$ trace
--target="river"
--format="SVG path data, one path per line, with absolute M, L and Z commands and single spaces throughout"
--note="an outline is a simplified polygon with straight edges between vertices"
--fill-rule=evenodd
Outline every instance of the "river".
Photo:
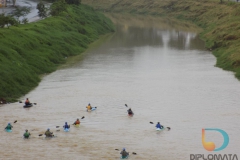
M 232 72 L 228 72 L 215 67 L 216 59 L 211 53 L 204 48 L 204 42 L 199 39 L 194 31 L 187 29 L 180 29 L 171 23 L 161 23 L 156 20 L 152 23 L 151 21 L 129 19 L 125 21 L 116 20 L 116 33 L 105 38 L 103 42 L 90 49 L 82 55 L 79 61 L 62 68 L 51 74 L 44 76 L 39 86 L 29 93 L 21 98 L 23 100 L 28 97 L 32 101 L 38 104 L 28 109 L 24 109 L 21 103 L 6 104 L 0 107 L 1 127 L 4 128 L 10 121 L 14 127 L 11 133 L 1 131 L 0 146 L 0 159 L 47 159 L 110 160 L 119 159 L 120 155 L 116 149 L 120 150 L 124 147 L 131 153 L 136 151 L 137 155 L 131 154 L 129 159 L 138 160 L 188 160 L 191 154 L 238 154 L 240 147 L 240 120 L 239 100 L 240 94 L 240 83 L 234 76 Z M 204 149 L 202 143 L 202 128 L 218 128 L 226 131 L 229 137 L 229 144 L 224 150 L 217 152 L 209 152 Z M 206 131 L 206 141 L 213 141 L 218 149 L 223 143 L 223 136 L 218 132 Z M 56 126 L 62 126 L 66 122 L 71 123 L 85 115 L 79 128 L 72 126 L 70 132 L 58 131 Z M 44 133 L 48 127 L 54 132 L 57 138 L 47 139 L 38 135 Z M 156 131 L 154 126 L 158 121 L 166 127 L 171 127 L 170 131 Z M 32 134 L 30 139 L 22 139 L 25 128 L 29 130 Z M 86 107 L 89 102 L 93 106 L 97 106 L 97 110 L 90 112 L 86 112 Z M 126 104 L 133 109 L 134 117 L 128 117 Z M 14 123 L 14 119 L 19 122 Z

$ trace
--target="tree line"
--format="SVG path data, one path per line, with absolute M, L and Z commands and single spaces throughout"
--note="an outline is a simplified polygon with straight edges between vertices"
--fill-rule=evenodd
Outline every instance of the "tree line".
M 81 0 L 52 0 L 52 4 L 51 4 L 50 8 L 47 8 L 43 2 L 41 1 L 38 3 L 36 9 L 38 9 L 38 16 L 43 19 L 49 16 L 57 16 L 62 12 L 67 11 L 67 6 L 70 5 L 79 5 L 81 4 Z M 8 28 L 11 26 L 16 26 L 20 24 L 24 24 L 28 23 L 28 19 L 25 17 L 31 12 L 30 7 L 15 7 L 15 11 L 14 9 L 10 14 L 6 15 L 5 13 L 0 14 L 0 27 L 3 28 Z M 21 19 L 20 21 L 20 17 L 23 17 L 22 21 Z

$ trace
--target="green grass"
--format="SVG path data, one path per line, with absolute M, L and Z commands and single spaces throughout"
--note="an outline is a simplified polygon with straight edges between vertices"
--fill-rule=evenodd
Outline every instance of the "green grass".
M 59 65 L 65 63 L 67 57 L 77 55 L 81 53 L 87 49 L 88 45 L 99 38 L 99 36 L 114 31 L 114 28 L 112 22 L 102 14 L 95 11 L 90 7 L 85 5 L 81 5 L 79 6 L 69 6 L 68 11 L 63 13 L 59 16 L 54 17 L 50 17 L 40 21 L 24 25 L 20 25 L 17 27 L 13 26 L 8 29 L 6 28 L 0 29 L 0 45 L 1 43 L 0 52 L 0 97 L 7 99 L 9 101 L 13 101 L 25 94 L 38 85 L 40 81 L 40 74 L 49 73 L 55 71 Z
M 231 71 L 235 72 L 235 76 L 240 80 L 240 3 L 232 2 L 225 0 L 221 4 L 219 0 L 167 0 L 169 1 L 163 0 L 130 0 L 106 0 L 102 1 L 98 0 L 82 0 L 82 3 L 87 4 L 93 6 L 97 10 L 102 10 L 110 12 L 116 12 L 136 14 L 153 15 L 157 15 L 172 18 L 176 18 L 182 21 L 188 21 L 193 23 L 202 28 L 204 30 L 200 33 L 200 37 L 206 42 L 206 47 L 213 51 L 213 54 L 216 56 L 217 60 L 216 66 Z M 111 6 L 115 4 L 113 9 Z

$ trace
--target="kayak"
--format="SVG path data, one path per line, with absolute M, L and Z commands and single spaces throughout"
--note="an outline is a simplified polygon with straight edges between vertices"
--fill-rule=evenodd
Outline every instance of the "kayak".
M 5 129 L 6 132 L 12 132 L 12 130 L 10 129 Z
M 97 109 L 97 107 L 92 107 L 92 109 L 91 110 L 87 110 L 87 113 L 89 111 L 93 111 Z
M 31 103 L 27 105 L 26 104 L 22 107 L 24 108 L 29 108 L 33 106 L 33 104 Z
M 156 128 L 157 131 L 161 131 L 165 129 L 163 125 L 163 128 Z
M 132 114 L 128 114 L 129 116 L 133 116 L 134 114 L 133 112 Z
M 93 111 L 97 109 L 98 108 L 94 107 L 90 110 Z
M 75 124 L 77 125 L 73 125 L 76 127 L 80 127 L 80 124 Z
M 126 157 L 121 156 L 120 159 L 128 159 L 129 155 Z
M 69 132 L 70 130 L 70 128 L 65 128 L 64 130 L 65 132 Z

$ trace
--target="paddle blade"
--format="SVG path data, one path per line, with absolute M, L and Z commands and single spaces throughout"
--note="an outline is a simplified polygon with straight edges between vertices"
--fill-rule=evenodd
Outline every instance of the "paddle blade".
M 22 103 L 22 101 L 19 101 L 19 103 Z
M 42 136 L 44 134 L 39 134 L 39 136 Z
M 148 122 L 151 124 L 153 124 L 153 122 Z
M 127 107 L 128 107 L 126 103 L 125 105 Z
M 37 105 L 37 103 L 32 103 L 35 105 Z
M 56 128 L 59 128 L 59 126 L 56 126 Z
M 169 127 L 165 127 L 169 130 L 172 128 Z
M 84 116 L 80 119 L 84 119 L 85 117 Z
M 137 155 L 137 153 L 133 152 L 132 153 L 132 154 Z
M 118 149 L 114 149 L 118 151 L 120 150 Z
M 18 121 L 16 120 L 13 122 L 16 123 Z

